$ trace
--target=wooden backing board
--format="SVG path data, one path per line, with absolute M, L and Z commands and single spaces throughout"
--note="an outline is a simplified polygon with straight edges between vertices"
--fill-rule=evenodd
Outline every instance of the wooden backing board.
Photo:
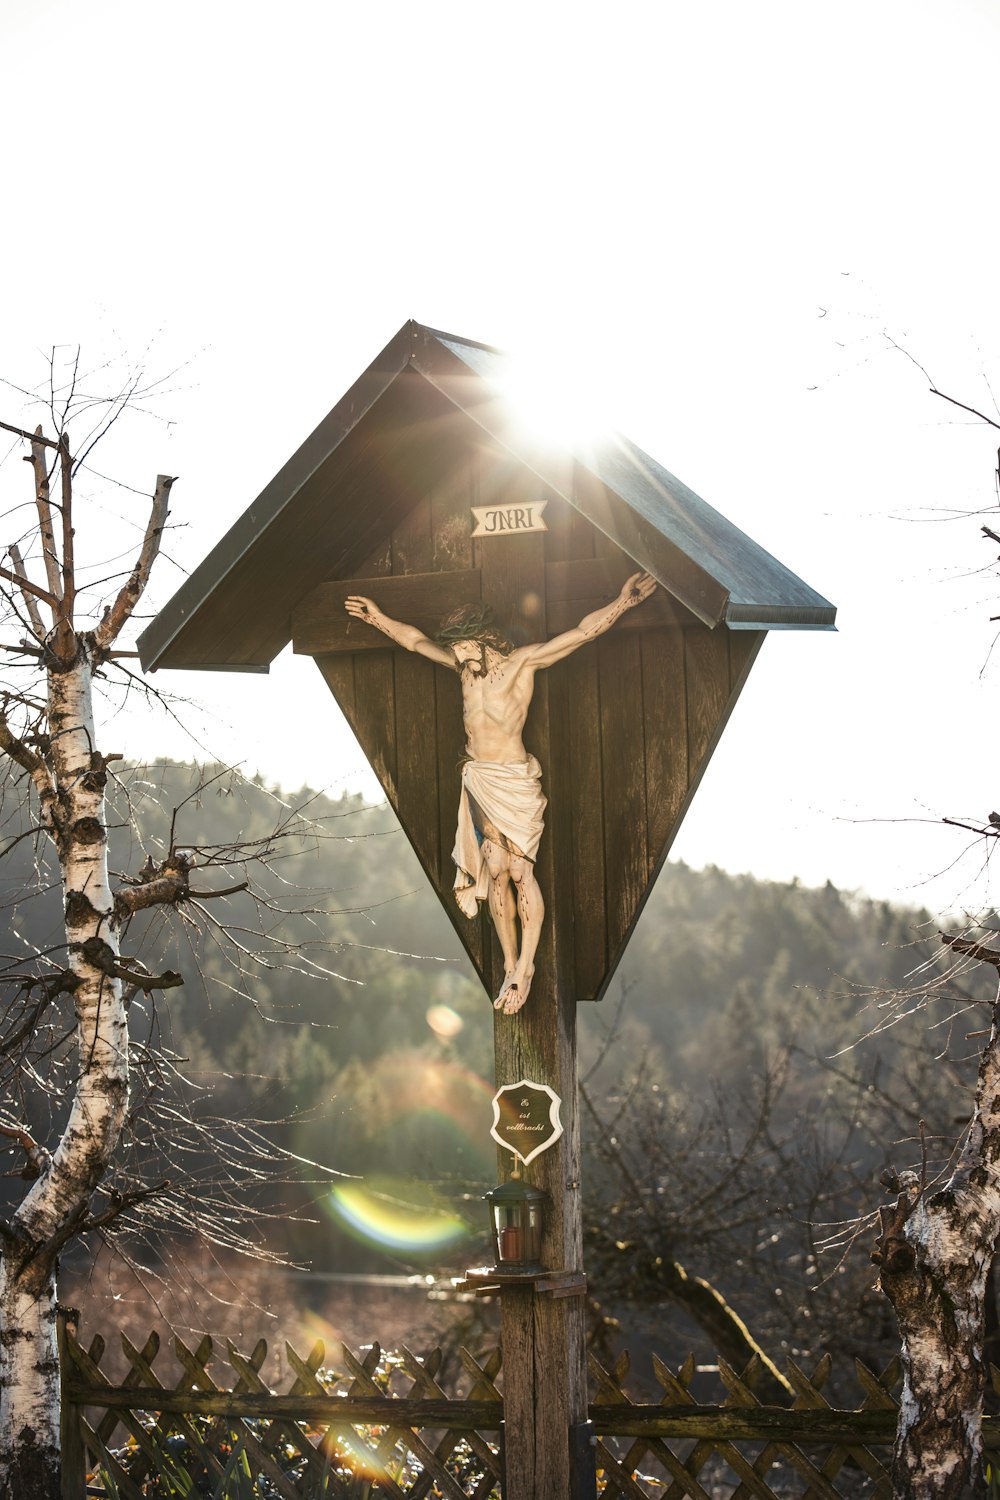
M 471 540 L 471 505 L 525 494 L 525 478 L 472 449 L 458 472 L 437 483 L 372 553 L 365 565 L 369 575 L 321 583 L 304 598 L 293 618 L 295 649 L 314 654 L 489 992 L 494 992 L 501 976 L 498 946 L 485 910 L 472 922 L 460 915 L 452 897 L 454 840 L 464 742 L 459 681 L 450 672 L 391 646 L 384 636 L 346 615 L 342 601 L 352 593 L 368 594 L 388 612 L 432 633 L 442 615 L 459 603 L 489 601 L 498 624 L 518 640 L 547 638 L 613 597 L 635 567 L 608 538 L 585 527 L 558 496 L 549 500 L 549 534 Z M 707 627 L 663 592 L 627 615 L 605 636 L 539 676 L 523 738 L 541 762 L 548 809 L 537 871 L 550 913 L 557 913 L 566 984 L 579 1001 L 602 996 L 764 634 Z

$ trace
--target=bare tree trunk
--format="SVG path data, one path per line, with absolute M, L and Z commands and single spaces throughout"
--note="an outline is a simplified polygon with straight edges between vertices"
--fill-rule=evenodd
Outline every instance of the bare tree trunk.
M 23 1258 L 6 1254 L 0 1260 L 0 1367 L 4 1398 L 0 1406 L 0 1498 L 6 1500 L 60 1500 L 60 1390 L 56 1322 L 56 1287 L 53 1267 L 32 1261 L 29 1249 Z
M 986 1382 L 984 1301 L 986 1282 L 1000 1223 L 1000 1048 L 995 1014 L 990 1036 L 981 1058 L 973 1120 L 957 1166 L 946 1185 L 930 1191 L 923 1175 L 907 1174 L 900 1182 L 895 1206 L 881 1209 L 881 1232 L 872 1256 L 880 1268 L 880 1284 L 894 1307 L 901 1335 L 904 1383 L 893 1463 L 894 1494 L 902 1500 L 950 1500 L 986 1492 L 982 1461 L 981 1419 Z
M 68 1120 L 54 1153 L 28 1154 L 37 1178 L 7 1227 L 0 1277 L 0 1500 L 46 1500 L 59 1495 L 59 1376 L 55 1319 L 55 1270 L 59 1249 L 79 1226 L 115 1147 L 128 1104 L 128 1034 L 121 980 L 113 971 L 119 961 L 118 922 L 108 873 L 103 761 L 96 751 L 92 701 L 92 664 L 82 640 L 69 667 L 57 661 L 48 666 L 48 718 L 52 743 L 51 781 L 41 764 L 33 768 L 44 820 L 57 850 L 64 889 L 67 956 L 66 988 L 72 991 L 76 1018 L 78 1073 Z
M 109 878 L 105 803 L 106 761 L 98 751 L 93 706 L 93 680 L 143 592 L 160 543 L 172 479 L 159 475 L 141 548 L 133 568 L 94 630 L 80 631 L 73 618 L 77 592 L 72 501 L 73 462 L 65 433 L 51 441 L 39 429 L 30 437 L 38 529 L 47 587 L 31 582 L 18 546 L 8 549 L 14 569 L 0 566 L 0 577 L 21 594 L 14 613 L 34 638 L 23 647 L 44 669 L 47 696 L 43 709 L 31 696 L 4 693 L 0 702 L 0 747 L 29 777 L 38 803 L 40 827 L 50 838 L 58 860 L 64 905 L 65 969 L 48 974 L 42 990 L 51 999 L 71 995 L 75 1014 L 76 1072 L 66 1124 L 52 1152 L 35 1141 L 26 1125 L 3 1120 L 0 1131 L 26 1154 L 23 1175 L 31 1184 L 17 1209 L 0 1228 L 0 1500 L 60 1500 L 59 1425 L 60 1388 L 56 1320 L 56 1269 L 61 1248 L 80 1231 L 108 1223 L 120 1209 L 93 1214 L 91 1201 L 107 1170 L 125 1120 L 129 1101 L 129 1039 L 118 935 L 136 897 L 136 888 L 115 895 Z M 54 473 L 60 477 L 60 503 L 54 507 L 49 486 Z M 50 611 L 50 626 L 42 618 L 40 603 Z M 11 717 L 18 703 L 22 718 Z

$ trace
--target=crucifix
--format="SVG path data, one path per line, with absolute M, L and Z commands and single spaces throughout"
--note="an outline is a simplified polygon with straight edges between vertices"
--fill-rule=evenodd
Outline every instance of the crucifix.
M 627 611 L 641 604 L 656 589 L 656 581 L 644 570 L 630 576 L 613 602 L 586 615 L 577 626 L 549 640 L 516 648 L 490 621 L 488 608 L 463 605 L 445 617 L 434 637 L 386 615 L 368 596 L 352 595 L 344 601 L 347 613 L 380 631 L 396 644 L 460 675 L 467 750 L 462 765 L 457 831 L 452 857 L 456 867 L 454 894 L 460 909 L 470 919 L 477 915 L 479 903 L 486 900 L 503 952 L 504 977 L 493 1006 L 508 1016 L 519 1011 L 528 998 L 546 905 L 533 868 L 543 830 L 546 801 L 541 789 L 542 767 L 524 746 L 522 734 L 533 693 L 536 672 L 556 664 L 608 630 Z
M 531 1079 L 561 1099 L 563 1132 L 531 1166 L 532 1185 L 549 1195 L 539 1255 L 542 1282 L 507 1285 L 502 1294 L 506 1495 L 510 1500 L 576 1500 L 595 1491 L 593 1434 L 588 1423 L 576 1048 L 576 1003 L 601 998 L 766 633 L 771 629 L 831 630 L 836 610 L 646 453 L 619 436 L 571 453 L 528 439 L 505 393 L 506 360 L 498 350 L 411 322 L 403 326 L 139 639 L 143 666 L 264 671 L 287 643 L 313 659 L 355 733 L 494 1005 L 495 1080 L 500 1089 Z M 509 822 L 482 766 L 519 767 L 530 788 Z M 518 639 L 510 651 L 487 632 L 486 601 L 498 626 Z M 455 763 L 465 742 L 457 839 Z M 545 771 L 544 798 L 524 739 Z M 782 727 L 775 724 L 769 747 L 783 753 Z

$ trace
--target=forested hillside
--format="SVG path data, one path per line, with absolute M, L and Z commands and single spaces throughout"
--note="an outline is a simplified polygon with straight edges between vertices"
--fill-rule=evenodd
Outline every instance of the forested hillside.
M 963 1036 L 978 1024 L 950 997 L 941 1015 L 960 1019 L 931 1033 L 913 1001 L 896 1010 L 894 996 L 925 984 L 937 971 L 936 931 L 925 915 L 825 887 L 815 890 L 671 864 L 651 896 L 622 969 L 603 1005 L 581 1007 L 587 1158 L 588 1267 L 598 1300 L 624 1322 L 670 1302 L 692 1314 L 708 1346 L 717 1313 L 691 1295 L 695 1278 L 706 1278 L 770 1348 L 870 1350 L 892 1336 L 867 1258 L 870 1233 L 844 1258 L 854 1216 L 869 1214 L 879 1199 L 878 1174 L 887 1161 L 910 1164 L 919 1118 L 944 1137 L 968 1108 Z M 490 1124 L 492 1011 L 390 813 L 353 797 L 278 794 L 260 785 L 161 763 L 124 771 L 112 852 L 116 869 L 133 872 L 167 843 L 213 850 L 219 868 L 237 839 L 274 837 L 276 851 L 258 892 L 242 890 L 207 906 L 207 936 L 163 949 L 165 924 L 149 918 L 142 953 L 149 966 L 183 971 L 185 987 L 134 1001 L 131 1020 L 137 1045 L 155 1039 L 193 1080 L 192 1109 L 203 1095 L 222 1118 L 250 1115 L 286 1147 L 352 1178 L 345 1182 L 303 1166 L 298 1200 L 311 1224 L 286 1215 L 287 1200 L 262 1188 L 262 1235 L 277 1253 L 324 1270 L 462 1267 L 482 1257 L 485 1220 L 480 1195 L 496 1181 Z M 9 961 L 52 942 L 52 898 L 28 837 L 4 863 Z M 47 1107 L 27 1093 L 29 1116 Z

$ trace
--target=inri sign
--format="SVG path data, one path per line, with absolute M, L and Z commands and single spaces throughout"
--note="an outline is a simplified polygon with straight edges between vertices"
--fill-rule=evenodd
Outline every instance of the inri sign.
M 547 532 L 547 527 L 542 516 L 548 502 L 543 500 L 523 505 L 470 507 L 476 524 L 471 536 L 477 537 Z

